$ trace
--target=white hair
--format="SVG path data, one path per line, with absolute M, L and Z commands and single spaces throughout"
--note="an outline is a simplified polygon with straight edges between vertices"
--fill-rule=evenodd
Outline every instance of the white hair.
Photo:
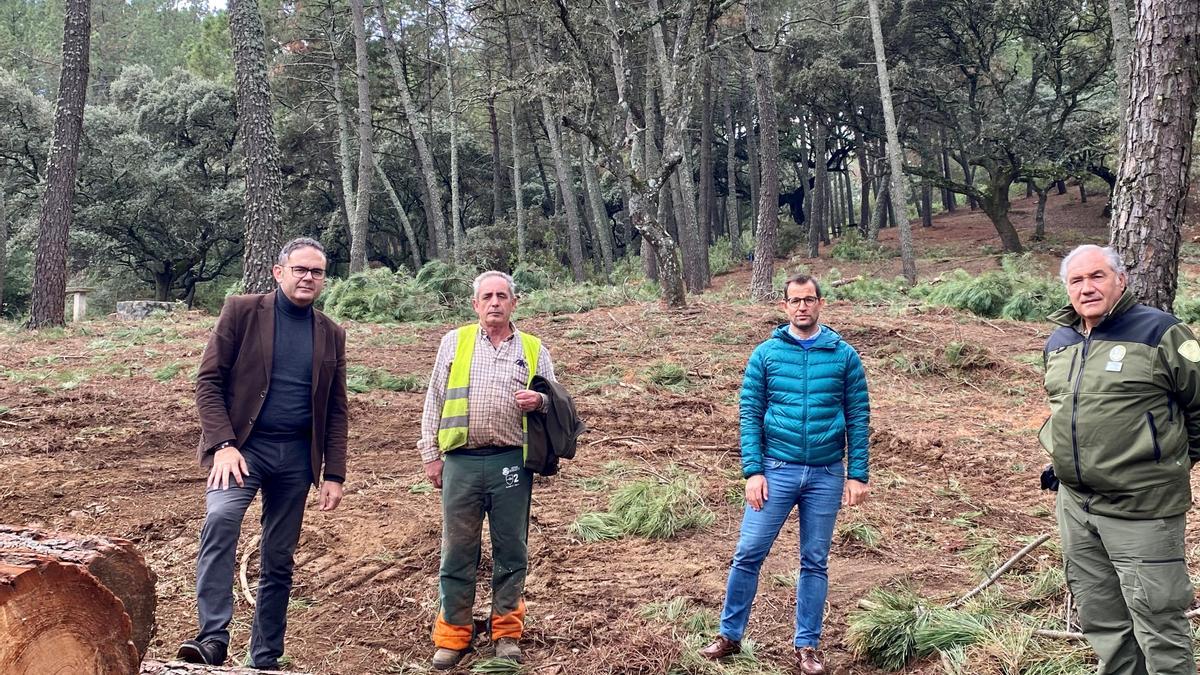
M 1102 253 L 1111 269 L 1119 277 L 1126 276 L 1126 270 L 1117 252 L 1110 246 L 1103 247 L 1092 244 L 1085 244 L 1077 247 L 1068 253 L 1063 259 L 1060 268 L 1060 278 L 1066 284 L 1068 275 L 1067 270 L 1076 257 L 1085 253 L 1098 252 Z
M 480 288 L 482 284 L 486 279 L 494 277 L 503 279 L 507 285 L 511 296 L 516 298 L 515 282 L 512 276 L 506 273 L 495 270 L 490 270 L 481 273 L 472 281 L 473 297 L 478 297 Z

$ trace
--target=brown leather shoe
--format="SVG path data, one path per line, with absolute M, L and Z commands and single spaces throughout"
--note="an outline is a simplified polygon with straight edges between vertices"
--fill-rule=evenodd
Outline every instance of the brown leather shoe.
M 711 660 L 715 660 L 740 653 L 741 651 L 741 646 L 739 641 L 733 641 L 719 635 L 713 643 L 699 651 L 700 656 Z
M 823 653 L 812 647 L 802 647 L 796 649 L 796 655 L 797 661 L 800 671 L 803 675 L 824 675 L 826 671 L 823 661 Z

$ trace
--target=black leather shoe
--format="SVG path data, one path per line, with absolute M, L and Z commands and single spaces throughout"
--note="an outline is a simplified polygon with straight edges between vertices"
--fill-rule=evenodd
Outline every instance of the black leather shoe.
M 195 640 L 188 640 L 181 644 L 176 657 L 185 662 L 197 664 L 220 666 L 227 660 L 227 645 L 216 640 L 209 640 L 202 642 Z

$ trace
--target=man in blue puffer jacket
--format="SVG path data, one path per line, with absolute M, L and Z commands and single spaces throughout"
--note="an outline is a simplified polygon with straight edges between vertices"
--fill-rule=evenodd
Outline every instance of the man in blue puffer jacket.
M 754 350 L 747 366 L 740 397 L 741 454 L 747 502 L 738 543 L 731 567 L 717 640 L 699 653 L 706 658 L 716 659 L 738 653 L 757 588 L 760 567 L 792 509 L 798 507 L 801 568 L 797 584 L 795 648 L 798 668 L 803 675 L 820 675 L 826 672 L 818 647 L 828 586 L 827 565 L 836 517 L 841 505 L 856 506 L 867 499 L 869 402 L 866 378 L 858 353 L 832 329 L 819 323 L 820 312 L 825 304 L 816 278 L 797 274 L 786 281 L 783 308 L 790 319 Z

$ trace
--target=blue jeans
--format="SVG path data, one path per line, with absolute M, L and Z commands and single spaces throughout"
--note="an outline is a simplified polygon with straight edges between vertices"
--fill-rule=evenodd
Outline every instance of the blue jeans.
M 720 624 L 720 634 L 730 640 L 740 641 L 745 633 L 753 600 L 757 590 L 760 568 L 793 508 L 799 508 L 800 571 L 796 591 L 796 628 L 794 642 L 796 647 L 818 647 L 828 586 L 827 564 L 836 517 L 841 504 L 845 477 L 843 465 L 811 466 L 765 458 L 763 467 L 769 497 L 758 512 L 746 505 L 738 543 L 731 566 Z
M 211 489 L 206 492 L 206 512 L 197 564 L 197 600 L 200 630 L 197 639 L 201 641 L 216 640 L 229 645 L 228 626 L 233 616 L 233 591 L 236 550 L 244 515 L 256 494 L 262 492 L 262 536 L 260 548 L 260 573 L 250 649 L 251 663 L 258 667 L 274 667 L 282 655 L 288 602 L 292 584 L 293 556 L 300 534 L 307 495 L 312 482 L 309 441 L 305 439 L 278 443 L 257 439 L 252 436 L 240 450 L 246 462 L 249 473 L 243 477 L 244 487 L 239 487 L 231 477 L 227 489 Z

